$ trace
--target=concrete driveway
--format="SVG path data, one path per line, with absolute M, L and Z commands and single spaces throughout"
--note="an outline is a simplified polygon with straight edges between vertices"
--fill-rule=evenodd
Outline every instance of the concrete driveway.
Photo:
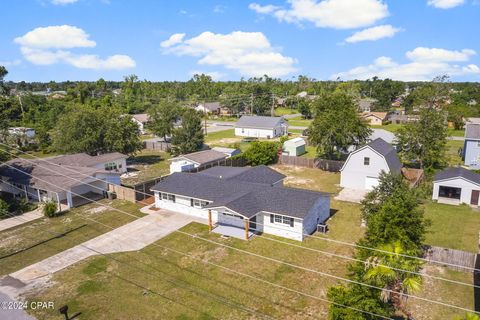
M 36 287 L 42 287 L 48 280 L 52 274 L 91 256 L 97 255 L 96 251 L 103 254 L 132 251 L 137 251 L 155 242 L 178 229 L 194 221 L 202 223 L 207 223 L 204 220 L 174 212 L 163 210 L 156 211 L 145 208 L 141 210 L 149 215 L 143 217 L 83 243 L 43 260 L 12 273 L 0 280 L 0 292 L 6 294 L 12 299 L 16 300 L 22 294 Z
M 348 202 L 359 203 L 363 200 L 365 196 L 370 190 L 362 190 L 345 188 L 344 187 L 334 199 L 336 200 Z
M 38 209 L 23 214 L 18 216 L 0 220 L 0 231 L 3 231 L 23 224 L 43 217 L 44 216 L 40 208 L 36 208 Z

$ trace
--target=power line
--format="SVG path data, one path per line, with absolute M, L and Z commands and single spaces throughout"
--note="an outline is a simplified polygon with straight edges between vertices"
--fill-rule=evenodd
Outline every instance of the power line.
M 434 279 L 462 285 L 471 287 L 480 288 L 480 286 L 476 285 L 448 279 L 440 277 L 423 274 L 416 272 L 392 267 L 380 264 L 379 266 L 383 266 L 388 267 L 394 270 L 427 277 Z M 394 252 L 379 249 L 371 248 L 375 251 L 380 251 L 387 254 L 408 257 L 412 259 L 424 260 L 427 262 L 432 262 L 442 264 L 444 264 L 443 262 L 421 258 L 413 256 L 401 254 Z M 346 259 L 353 261 L 361 262 L 367 265 L 366 261 L 349 257 L 330 253 L 315 249 L 299 246 L 300 247 L 306 249 L 313 250 L 317 250 L 317 252 Z M 46 161 L 47 160 L 36 157 L 40 161 L 41 161 L 67 169 L 69 171 L 80 174 L 87 177 L 91 177 L 91 176 L 69 168 L 64 167 L 55 163 Z M 43 168 L 60 175 L 81 183 L 87 184 L 80 180 L 75 178 L 64 175 L 45 167 Z M 323 240 L 331 240 L 329 239 L 310 235 L 305 233 L 292 230 L 291 232 Z M 144 192 L 138 191 L 138 193 L 151 197 L 151 195 Z M 91 185 L 93 187 L 99 190 L 103 191 L 103 189 L 97 186 Z M 22 159 L 28 162 L 34 164 L 34 162 L 27 159 Z M 273 226 L 268 226 L 276 229 L 283 230 L 283 229 Z M 271 238 L 266 238 L 272 241 L 281 242 L 278 240 L 274 240 Z M 93 177 L 96 181 L 103 181 L 103 180 Z M 18 149 L 15 149 L 23 153 L 28 154 Z M 255 223 L 258 225 L 263 225 L 265 224 L 259 223 Z M 464 267 L 459 265 L 452 265 L 458 267 Z M 286 244 L 293 245 L 286 242 L 282 242 Z M 15 154 L 5 151 L 13 155 Z M 330 239 L 333 241 L 338 241 L 336 240 Z M 448 263 L 444 263 L 447 265 L 450 265 Z M 469 268 L 468 266 L 463 268 Z M 141 203 L 143 201 L 138 201 Z
M 174 252 L 181 255 L 186 256 L 203 263 L 208 264 L 226 271 L 256 280 L 282 289 L 288 291 L 321 301 L 331 303 L 335 305 L 353 310 L 359 312 L 385 319 L 394 319 L 387 317 L 353 307 L 348 306 L 316 296 L 297 290 L 270 282 L 261 278 L 256 277 L 234 270 L 215 263 L 210 262 L 187 253 L 181 251 L 157 244 L 158 243 L 153 243 L 154 246 L 170 251 Z M 112 227 L 93 219 L 88 218 L 81 216 L 80 218 L 94 222 L 104 226 L 113 230 L 116 229 Z M 125 241 L 125 239 L 119 238 L 117 236 L 113 236 L 121 240 Z M 135 240 L 131 236 L 127 235 L 126 237 Z M 106 205 L 104 206 L 109 207 L 112 209 L 117 209 L 110 206 Z M 19 218 L 18 216 L 14 216 L 14 218 Z M 23 219 L 21 220 L 28 222 L 27 220 Z M 99 253 L 100 254 L 105 256 L 105 254 Z M 16 187 L 20 190 L 22 189 Z M 122 262 L 117 260 L 116 260 L 118 262 Z
M 296 265 L 286 262 L 272 258 L 249 252 L 248 251 L 218 243 L 214 241 L 199 237 L 200 236 L 193 235 L 177 230 L 173 232 L 178 232 L 199 239 L 210 242 L 239 251 L 243 251 L 245 253 L 256 256 L 279 263 L 289 265 L 303 270 L 312 272 L 348 282 L 380 290 L 381 291 L 388 291 L 394 293 L 399 293 L 404 296 L 409 297 L 428 302 L 469 312 L 478 313 L 477 311 L 442 302 L 419 297 L 414 295 L 406 294 L 392 290 L 387 290 L 387 289 L 348 279 L 315 270 Z M 124 213 L 128 215 L 133 215 L 125 211 L 106 205 L 103 206 L 109 207 L 114 210 Z M 32 175 L 22 171 L 4 162 L 3 164 L 8 166 L 27 175 L 32 176 Z M 74 193 L 70 191 L 72 193 L 80 197 L 86 198 L 81 195 Z M 51 183 L 44 180 L 43 181 L 53 185 L 55 185 Z M 99 203 L 98 201 L 92 200 L 92 202 Z M 37 177 L 35 179 L 43 180 Z M 62 190 L 67 191 L 66 188 Z M 56 187 L 60 188 L 59 186 Z

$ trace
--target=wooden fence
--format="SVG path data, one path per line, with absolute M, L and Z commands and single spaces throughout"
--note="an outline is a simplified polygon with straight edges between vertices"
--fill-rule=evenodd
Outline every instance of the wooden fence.
M 189 172 L 198 172 L 217 166 L 224 166 L 239 167 L 243 167 L 247 165 L 247 160 L 241 157 L 232 157 L 234 158 L 230 158 L 224 159 L 206 164 L 196 168 L 192 168 Z
M 165 178 L 165 176 L 162 176 L 157 178 L 139 183 L 133 186 L 133 190 L 135 195 L 135 200 L 138 201 L 142 201 L 154 195 L 154 192 L 150 190 L 153 186 Z
M 109 184 L 109 192 L 114 192 L 116 195 L 117 199 L 126 200 L 135 203 L 136 201 L 136 193 L 134 189 L 129 187 L 111 184 Z
M 344 161 L 329 160 L 308 158 L 292 156 L 284 155 L 280 155 L 278 161 L 279 164 L 297 166 L 301 167 L 314 168 L 320 169 L 325 171 L 334 172 L 339 172 L 343 165 Z
M 143 144 L 144 149 L 151 150 L 162 151 L 166 151 L 170 150 L 171 146 L 171 144 L 170 142 L 158 141 L 144 141 Z
M 475 268 L 476 262 L 477 254 L 453 249 L 449 249 L 440 247 L 428 246 L 424 246 L 424 256 L 427 261 L 432 264 L 445 266 L 454 270 L 466 272 L 472 272 L 472 268 Z M 461 267 L 456 267 L 455 265 L 459 266 Z

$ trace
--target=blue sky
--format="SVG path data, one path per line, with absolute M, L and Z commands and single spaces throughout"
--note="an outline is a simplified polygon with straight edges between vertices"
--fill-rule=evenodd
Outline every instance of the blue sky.
M 302 74 L 318 79 L 365 79 L 375 75 L 402 80 L 428 80 L 439 74 L 449 74 L 454 81 L 480 81 L 480 45 L 478 39 L 480 28 L 480 2 L 476 0 L 328 0 L 185 1 L 125 0 L 12 0 L 2 6 L 9 9 L 0 22 L 0 63 L 6 66 L 10 73 L 6 80 L 29 81 L 96 80 L 101 77 L 108 80 L 121 80 L 124 75 L 135 74 L 141 78 L 153 81 L 170 80 L 187 80 L 195 73 L 207 73 L 220 80 L 235 80 L 265 74 L 286 79 Z

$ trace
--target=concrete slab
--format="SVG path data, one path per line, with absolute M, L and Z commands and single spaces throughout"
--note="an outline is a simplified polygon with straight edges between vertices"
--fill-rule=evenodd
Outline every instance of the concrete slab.
M 336 200 L 348 202 L 359 203 L 363 200 L 365 196 L 370 190 L 363 190 L 355 189 L 343 188 L 339 193 L 334 199 Z
M 12 228 L 43 217 L 43 215 L 40 208 L 36 208 L 38 209 L 23 214 L 16 217 L 7 218 L 7 219 L 0 220 L 0 231 L 3 231 Z
M 212 228 L 212 232 L 223 235 L 236 238 L 243 240 L 247 240 L 245 238 L 245 229 L 226 225 L 219 225 L 213 229 Z M 249 231 L 248 234 L 249 239 L 253 234 L 253 233 Z

